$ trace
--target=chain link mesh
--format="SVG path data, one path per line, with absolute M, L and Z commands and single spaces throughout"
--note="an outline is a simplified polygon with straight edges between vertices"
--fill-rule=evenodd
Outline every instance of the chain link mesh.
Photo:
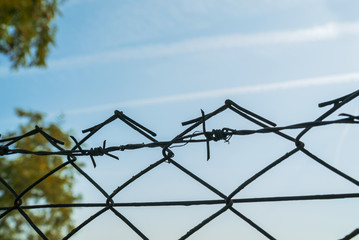
M 201 116 L 195 119 L 183 122 L 182 126 L 188 126 L 185 130 L 169 141 L 157 141 L 155 133 L 121 112 L 116 110 L 112 116 L 100 124 L 84 130 L 85 137 L 78 141 L 75 137 L 70 136 L 74 143 L 74 147 L 70 149 L 64 149 L 61 142 L 48 134 L 40 127 L 36 126 L 32 131 L 22 135 L 0 140 L 0 156 L 9 156 L 15 154 L 29 154 L 37 156 L 56 155 L 67 157 L 65 161 L 43 176 L 32 183 L 22 192 L 17 192 L 7 183 L 6 179 L 0 178 L 0 181 L 14 200 L 14 204 L 10 206 L 0 206 L 0 228 L 2 219 L 6 218 L 12 211 L 18 211 L 37 234 L 44 239 L 49 239 L 33 221 L 24 210 L 47 208 L 101 208 L 97 212 L 85 220 L 66 235 L 63 239 L 69 239 L 92 221 L 106 212 L 111 212 L 121 220 L 142 239 L 149 239 L 144 233 L 121 212 L 121 207 L 142 207 L 179 206 L 210 205 L 217 205 L 221 206 L 220 210 L 211 213 L 209 217 L 204 219 L 195 226 L 178 238 L 187 239 L 204 226 L 226 212 L 230 212 L 246 223 L 268 239 L 277 239 L 266 226 L 261 226 L 237 210 L 234 206 L 238 204 L 292 201 L 329 200 L 348 198 L 359 198 L 359 192 L 339 194 L 324 194 L 246 198 L 235 198 L 236 195 L 267 172 L 300 152 L 330 171 L 359 188 L 359 181 L 336 168 L 307 149 L 301 138 L 314 128 L 337 124 L 359 124 L 359 116 L 344 113 L 336 120 L 324 120 L 344 105 L 359 96 L 359 90 L 345 96 L 319 104 L 319 107 L 331 107 L 326 112 L 313 121 L 279 127 L 273 122 L 240 106 L 231 100 L 226 100 L 224 105 L 206 115 L 201 109 Z M 236 187 L 227 195 L 182 165 L 174 159 L 173 147 L 183 147 L 187 144 L 202 142 L 206 145 L 207 161 L 211 158 L 210 143 L 222 140 L 228 142 L 231 137 L 253 135 L 255 134 L 275 134 L 288 141 L 293 143 L 293 149 L 276 159 Z M 176 168 L 181 173 L 197 182 L 204 188 L 214 193 L 219 199 L 181 201 L 128 202 L 118 202 L 114 200 L 115 196 L 134 182 L 158 167 L 167 162 Z M 87 174 L 83 168 L 76 163 L 78 156 L 86 156 L 90 158 L 94 167 L 96 167 L 96 157 L 105 155 L 112 158 L 119 159 L 115 154 L 120 151 L 135 150 L 143 148 L 158 148 L 162 153 L 162 158 L 148 166 L 126 181 L 111 192 L 105 191 L 103 187 Z M 53 174 L 66 167 L 70 167 L 74 169 L 105 197 L 106 201 L 95 203 L 68 203 L 23 205 L 22 200 L 23 196 Z M 114 146 L 106 146 L 106 140 L 101 147 L 84 148 L 84 143 L 106 125 L 116 120 L 120 120 L 148 139 L 149 143 L 129 144 Z M 259 129 L 249 130 L 227 128 L 207 130 L 205 121 L 225 111 L 231 111 L 257 125 Z M 13 144 L 35 134 L 41 134 L 57 151 L 32 151 L 12 148 Z M 359 229 L 355 229 L 341 239 L 345 240 L 352 239 L 359 234 Z M 290 129 L 300 129 L 299 135 L 291 136 L 283 131 Z M 192 132 L 199 127 L 201 131 Z

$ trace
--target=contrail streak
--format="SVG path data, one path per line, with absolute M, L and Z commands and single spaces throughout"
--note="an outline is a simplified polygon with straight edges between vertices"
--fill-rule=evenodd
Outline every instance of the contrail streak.
M 182 102 L 221 97 L 227 97 L 235 95 L 252 94 L 257 93 L 286 90 L 297 88 L 304 88 L 327 85 L 342 84 L 346 83 L 359 82 L 359 72 L 351 73 L 311 78 L 301 79 L 290 81 L 273 83 L 252 85 L 246 86 L 241 86 L 233 88 L 228 88 L 188 93 L 166 96 L 151 98 L 132 100 L 102 105 L 87 108 L 75 109 L 64 112 L 67 115 L 78 114 L 95 112 L 126 107 L 136 107 L 177 102 Z

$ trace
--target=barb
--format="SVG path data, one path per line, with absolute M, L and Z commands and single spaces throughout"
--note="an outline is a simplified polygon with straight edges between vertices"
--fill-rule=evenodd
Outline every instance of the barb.
M 206 131 L 206 127 L 205 122 L 206 121 L 204 112 L 201 108 L 202 118 L 202 119 L 203 133 L 206 138 L 206 142 L 207 156 L 207 162 L 210 158 L 210 139 L 209 135 Z
M 319 108 L 332 105 L 330 109 L 313 121 L 302 122 L 284 126 L 278 126 L 274 122 L 247 109 L 230 100 L 226 100 L 223 106 L 207 114 L 201 108 L 201 116 L 182 123 L 187 128 L 172 139 L 167 141 L 159 141 L 154 138 L 157 134 L 126 115 L 122 111 L 115 110 L 113 115 L 101 123 L 82 131 L 85 135 L 79 142 L 75 137 L 70 136 L 75 145 L 70 149 L 63 149 L 64 143 L 46 133 L 42 128 L 37 126 L 32 130 L 22 135 L 0 139 L 0 156 L 8 156 L 14 154 L 29 154 L 41 156 L 53 155 L 67 157 L 67 161 L 56 167 L 24 188 L 23 192 L 16 192 L 4 178 L 0 177 L 0 183 L 14 201 L 12 205 L 0 206 L 0 220 L 7 217 L 12 211 L 18 211 L 35 232 L 43 239 L 48 238 L 34 223 L 26 212 L 34 209 L 59 208 L 101 208 L 81 223 L 67 234 L 64 239 L 69 239 L 91 222 L 106 212 L 112 213 L 142 239 L 149 239 L 138 227 L 121 212 L 122 208 L 135 207 L 146 207 L 220 205 L 219 210 L 209 213 L 207 217 L 186 232 L 178 239 L 186 239 L 199 231 L 203 231 L 204 226 L 226 212 L 233 214 L 268 239 L 281 239 L 280 236 L 274 236 L 266 230 L 267 226 L 261 226 L 255 221 L 249 218 L 239 211 L 238 206 L 243 208 L 249 203 L 308 201 L 319 200 L 326 201 L 338 199 L 359 199 L 359 192 L 318 194 L 310 195 L 258 197 L 254 198 L 238 198 L 236 195 L 276 167 L 286 161 L 299 152 L 303 153 L 319 165 L 359 188 L 359 181 L 353 177 L 336 168 L 307 149 L 301 139 L 310 129 L 338 124 L 359 124 L 359 117 L 348 113 L 340 113 L 338 120 L 324 120 L 350 101 L 359 96 L 359 90 L 350 94 L 319 104 Z M 228 195 L 222 192 L 211 184 L 189 170 L 174 159 L 174 154 L 169 148 L 182 147 L 189 144 L 206 143 L 207 162 L 211 157 L 210 143 L 221 141 L 228 143 L 232 137 L 239 136 L 243 137 L 254 134 L 275 134 L 293 143 L 293 149 L 268 164 L 243 182 L 238 184 Z M 126 188 L 130 187 L 135 182 L 164 163 L 168 163 L 175 169 L 199 184 L 208 191 L 216 195 L 217 199 L 182 200 L 143 202 L 115 202 L 114 197 Z M 117 153 L 124 151 L 132 151 L 144 148 L 160 148 L 163 158 L 153 162 L 116 188 L 110 194 L 106 191 L 76 163 L 77 157 L 82 156 L 88 156 L 95 169 L 97 165 L 95 157 L 105 156 L 119 160 Z M 26 204 L 22 200 L 23 196 L 53 174 L 66 167 L 71 167 L 84 178 L 98 191 L 105 197 L 105 202 L 89 203 Z M 106 146 L 106 139 L 101 146 L 85 149 L 82 145 L 104 127 L 117 119 L 150 141 L 146 143 L 132 143 L 116 146 Z M 228 110 L 258 126 L 256 129 L 236 129 L 225 127 L 218 129 L 208 130 L 206 124 L 208 120 Z M 36 134 L 40 134 L 54 147 L 55 151 L 33 151 L 13 148 L 15 143 Z M 342 240 L 350 240 L 359 234 L 359 228 L 353 231 Z M 301 129 L 299 134 L 292 136 L 288 132 L 295 129 Z

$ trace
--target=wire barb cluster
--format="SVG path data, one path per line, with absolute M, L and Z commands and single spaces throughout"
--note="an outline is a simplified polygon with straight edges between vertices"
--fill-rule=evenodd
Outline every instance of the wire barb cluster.
M 37 126 L 31 131 L 20 136 L 0 140 L 0 156 L 8 156 L 14 154 L 51 155 L 66 156 L 67 160 L 31 184 L 19 194 L 7 183 L 6 179 L 0 178 L 1 183 L 14 198 L 14 204 L 10 206 L 0 206 L 0 220 L 7 217 L 12 211 L 18 211 L 41 238 L 48 239 L 41 230 L 34 223 L 24 210 L 28 209 L 93 207 L 102 208 L 87 219 L 66 235 L 64 239 L 70 238 L 89 223 L 104 213 L 110 211 L 120 219 L 142 239 L 149 239 L 146 235 L 121 213 L 121 207 L 141 207 L 211 205 L 222 205 L 221 209 L 215 212 L 192 228 L 178 239 L 187 239 L 207 224 L 225 212 L 230 211 L 268 239 L 278 239 L 266 230 L 237 210 L 236 205 L 243 203 L 292 201 L 329 200 L 348 198 L 359 198 L 359 192 L 354 193 L 267 197 L 255 198 L 234 198 L 237 194 L 264 174 L 297 153 L 302 152 L 323 167 L 359 187 L 359 181 L 334 167 L 305 148 L 305 144 L 301 140 L 304 135 L 313 128 L 336 124 L 359 124 L 359 116 L 344 113 L 340 114 L 341 118 L 334 120 L 324 120 L 344 105 L 359 96 L 359 90 L 342 97 L 319 104 L 319 107 L 331 106 L 326 112 L 313 121 L 284 126 L 278 126 L 273 122 L 257 114 L 242 107 L 230 100 L 226 100 L 224 105 L 214 111 L 206 114 L 202 109 L 199 117 L 182 123 L 183 126 L 188 126 L 185 130 L 169 141 L 157 141 L 155 133 L 129 117 L 122 112 L 116 110 L 113 115 L 101 123 L 82 131 L 86 135 L 78 142 L 75 137 L 71 136 L 75 146 L 70 149 L 63 149 L 63 142 L 56 139 Z M 294 148 L 269 164 L 239 185 L 228 195 L 225 194 L 183 166 L 174 159 L 174 153 L 170 148 L 183 146 L 188 144 L 205 142 L 207 153 L 207 160 L 210 160 L 210 143 L 222 140 L 227 143 L 234 136 L 244 136 L 253 134 L 275 134 L 289 141 L 294 143 Z M 217 195 L 219 199 L 211 200 L 140 202 L 116 202 L 112 199 L 124 189 L 143 176 L 164 163 L 168 163 L 187 176 L 195 180 L 205 188 Z M 78 156 L 89 156 L 95 168 L 96 166 L 95 157 L 104 156 L 120 159 L 115 155 L 122 151 L 141 149 L 142 148 L 157 148 L 161 149 L 163 157 L 150 165 L 119 186 L 111 194 L 107 192 L 76 163 Z M 92 184 L 107 200 L 102 203 L 68 203 L 23 205 L 22 197 L 51 175 L 67 166 L 71 166 Z M 115 120 L 119 120 L 148 139 L 149 143 L 138 143 L 107 147 L 105 139 L 102 146 L 85 149 L 81 146 L 102 128 Z M 226 110 L 230 110 L 260 127 L 254 130 L 224 128 L 207 131 L 206 121 Z M 35 134 L 41 134 L 57 150 L 53 151 L 32 151 L 12 148 L 13 144 Z M 341 239 L 350 240 L 359 234 L 359 229 L 355 230 Z M 293 137 L 282 130 L 301 129 L 300 133 Z M 199 126 L 203 131 L 193 131 Z

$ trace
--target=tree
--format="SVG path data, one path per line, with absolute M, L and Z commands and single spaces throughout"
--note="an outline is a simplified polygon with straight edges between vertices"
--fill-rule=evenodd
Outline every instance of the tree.
M 16 69 L 20 66 L 24 67 L 35 66 L 46 66 L 46 61 L 49 51 L 49 47 L 55 43 L 54 38 L 56 30 L 56 27 L 53 22 L 56 16 L 60 14 L 57 0 L 0 0 L 0 53 L 7 55 L 12 63 L 12 67 Z
M 39 156 L 28 154 L 21 154 L 20 156 L 12 157 L 0 157 L 0 176 L 19 194 L 23 191 L 31 184 L 65 161 L 59 156 Z M 74 173 L 71 169 L 67 167 L 53 174 L 28 192 L 21 199 L 22 205 L 37 204 L 72 203 L 81 198 L 73 193 Z M 38 210 L 25 210 L 26 213 L 45 235 L 50 239 L 62 239 L 64 233 L 73 228 L 71 216 L 72 212 L 72 208 L 49 208 Z M 69 134 L 61 130 L 58 123 L 46 123 L 42 114 L 34 112 L 28 112 L 17 109 L 17 115 L 28 120 L 26 123 L 20 125 L 17 131 L 8 134 L 2 138 L 22 135 L 34 129 L 35 124 L 42 127 L 43 131 L 55 138 L 64 142 L 65 147 L 70 147 Z M 14 210 L 0 220 L 0 239 L 4 240 L 25 239 L 42 239 L 31 227 L 22 215 L 16 210 Z M 11 147 L 19 149 L 26 149 L 32 151 L 48 151 L 53 150 L 52 145 L 40 134 L 38 133 L 15 142 Z M 13 206 L 15 197 L 0 181 L 0 207 L 9 206 Z

